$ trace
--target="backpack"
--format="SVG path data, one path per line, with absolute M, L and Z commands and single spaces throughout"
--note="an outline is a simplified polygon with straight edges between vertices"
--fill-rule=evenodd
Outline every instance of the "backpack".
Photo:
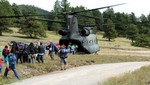
M 25 44 L 21 42 L 18 42 L 19 50 L 22 49 L 20 50 L 24 49 L 24 46 Z
M 9 64 L 11 65 L 15 65 L 16 64 L 16 60 L 17 60 L 15 55 L 9 55 Z
M 50 45 L 46 46 L 46 50 L 49 50 L 49 46 Z
M 35 46 L 34 48 L 34 52 L 37 53 L 38 53 L 38 46 Z
M 54 46 L 54 51 L 57 52 L 58 52 L 58 50 L 57 46 Z
M 3 49 L 2 54 L 2 55 L 7 56 L 9 54 L 9 50 L 8 49 Z
M 67 53 L 71 52 L 70 51 L 70 49 L 66 49 L 62 48 L 59 53 L 59 57 L 63 59 L 67 58 Z

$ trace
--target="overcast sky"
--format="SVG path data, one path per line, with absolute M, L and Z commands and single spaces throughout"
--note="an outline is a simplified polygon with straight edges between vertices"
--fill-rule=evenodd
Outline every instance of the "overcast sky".
M 129 13 L 134 12 L 136 16 L 140 16 L 141 14 L 148 15 L 150 12 L 150 5 L 149 0 L 68 0 L 68 2 L 69 2 L 71 6 L 76 7 L 74 6 L 79 6 L 81 5 L 87 8 L 87 9 L 98 8 L 100 7 L 112 5 L 122 3 L 127 3 L 124 5 L 114 7 L 113 8 L 115 12 L 119 12 L 117 11 L 122 12 Z M 33 5 L 40 8 L 44 9 L 48 11 L 51 11 L 53 8 L 54 4 L 56 0 L 7 0 L 11 3 L 9 4 L 16 3 L 17 5 L 24 4 Z M 102 11 L 101 9 L 100 11 Z

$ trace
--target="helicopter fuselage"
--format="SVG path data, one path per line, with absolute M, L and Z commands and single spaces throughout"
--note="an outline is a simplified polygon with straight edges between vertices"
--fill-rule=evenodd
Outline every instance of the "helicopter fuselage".
M 60 33 L 62 36 L 60 40 L 59 39 L 59 43 L 60 45 L 65 44 L 67 47 L 70 42 L 73 44 L 76 44 L 78 46 L 77 51 L 80 52 L 90 53 L 94 53 L 100 50 L 100 46 L 98 44 L 97 39 L 95 34 L 93 34 L 91 27 L 84 27 L 83 30 L 82 29 L 80 33 L 78 30 L 78 24 L 76 15 L 68 15 L 67 20 L 67 27 L 69 27 L 65 30 L 60 31 L 59 35 Z

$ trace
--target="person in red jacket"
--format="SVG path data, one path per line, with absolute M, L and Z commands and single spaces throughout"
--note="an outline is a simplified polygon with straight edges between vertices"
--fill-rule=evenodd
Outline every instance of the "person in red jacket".
M 3 59 L 1 57 L 0 59 L 0 74 L 2 71 L 2 63 Z
M 3 50 L 2 53 L 3 57 L 4 55 L 4 61 L 6 57 L 9 53 L 9 49 L 7 45 L 6 45 Z

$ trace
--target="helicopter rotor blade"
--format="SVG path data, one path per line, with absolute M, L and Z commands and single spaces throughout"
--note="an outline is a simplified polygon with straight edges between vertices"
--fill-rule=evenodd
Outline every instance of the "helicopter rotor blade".
M 0 16 L 0 18 L 18 18 L 23 17 L 36 16 L 47 16 L 45 15 L 22 15 L 14 16 L 16 15 L 12 15 L 10 16 Z
M 119 4 L 118 4 L 107 6 L 102 7 L 93 9 L 86 10 L 73 12 L 68 12 L 70 13 L 65 12 L 62 14 L 72 14 L 73 15 L 79 13 L 86 12 L 93 11 L 101 9 L 108 8 L 116 6 L 123 5 L 127 3 L 121 3 Z
M 79 24 L 79 26 L 84 27 L 89 27 L 102 26 L 107 26 L 109 24 L 95 24 L 85 25 L 81 24 L 83 25 Z M 113 23 L 113 25 L 116 25 L 120 23 L 118 23 Z
M 53 20 L 40 18 L 29 18 L 29 20 L 37 20 L 50 22 L 63 23 L 67 23 L 65 21 Z
M 98 17 L 89 16 L 81 14 L 76 14 L 79 16 L 90 18 L 97 19 L 102 19 Z

